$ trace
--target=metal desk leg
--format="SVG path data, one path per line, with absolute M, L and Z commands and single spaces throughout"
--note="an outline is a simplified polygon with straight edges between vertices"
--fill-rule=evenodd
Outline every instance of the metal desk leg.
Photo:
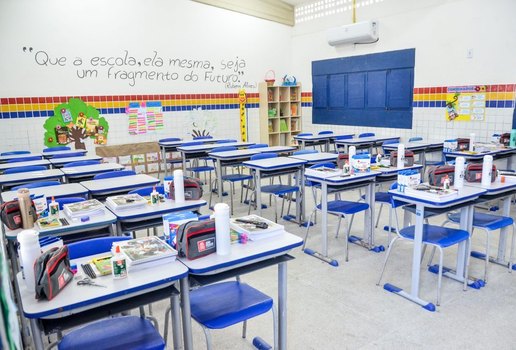
M 183 172 L 186 172 L 186 154 L 183 152 L 179 152 L 181 153 L 182 161 L 182 168 Z
M 368 244 L 370 248 L 368 249 L 374 249 L 374 233 L 375 227 L 374 229 L 375 205 L 375 182 L 370 182 L 366 189 L 366 196 L 365 200 L 369 205 L 369 209 L 365 211 L 364 216 L 364 228 L 365 240 Z
M 161 153 L 162 159 L 164 170 L 164 177 L 167 176 L 167 170 L 166 153 L 165 146 L 162 146 L 161 149 Z
M 306 145 L 305 144 L 305 140 L 300 140 L 301 144 L 301 148 L 302 150 L 305 149 Z
M 321 192 L 322 196 L 321 205 L 321 220 L 322 252 L 322 256 L 327 257 L 328 255 L 328 241 L 327 234 L 328 216 L 327 212 L 328 208 L 328 187 L 324 180 L 321 184 Z
M 499 244 L 498 247 L 497 260 L 501 262 L 505 262 L 505 257 L 506 247 L 507 241 L 508 227 L 505 227 L 500 230 Z M 512 195 L 504 198 L 502 202 L 502 215 L 505 216 L 509 217 L 510 215 L 510 211 L 511 201 Z
M 184 350 L 192 350 L 193 348 L 192 328 L 191 323 L 191 309 L 190 309 L 189 284 L 188 275 L 180 280 L 180 287 L 182 310 L 183 337 L 184 339 Z
M 222 183 L 223 185 L 222 176 L 222 161 L 219 159 L 215 159 L 216 163 L 217 172 L 216 177 L 217 175 L 217 193 L 220 202 L 223 202 L 223 192 Z
M 261 177 L 260 170 L 256 168 L 255 173 L 255 185 L 256 199 L 255 197 L 258 214 L 260 217 L 262 214 L 261 194 Z
M 300 193 L 296 196 L 296 214 L 298 217 L 298 224 L 303 225 L 305 221 L 306 215 L 305 210 L 306 206 L 304 205 L 305 189 L 304 166 L 304 165 L 300 167 L 300 168 L 297 175 L 299 180 L 298 180 L 296 185 L 298 185 L 300 189 Z M 299 203 L 298 205 L 298 201 L 297 197 L 299 197 Z
M 274 344 L 277 349 L 283 350 L 287 350 L 287 262 L 283 262 L 278 265 L 278 334 L 278 345 Z
M 43 350 L 44 348 L 43 344 L 42 335 L 39 325 L 38 320 L 36 319 L 30 319 L 30 324 L 33 342 L 36 350 Z
M 180 308 L 180 304 L 179 297 L 175 292 L 171 298 L 171 308 L 172 328 L 173 346 L 174 350 L 178 350 L 182 348 L 181 333 Z
M 328 138 L 325 143 L 325 152 L 327 152 L 327 154 L 330 150 L 330 141 Z

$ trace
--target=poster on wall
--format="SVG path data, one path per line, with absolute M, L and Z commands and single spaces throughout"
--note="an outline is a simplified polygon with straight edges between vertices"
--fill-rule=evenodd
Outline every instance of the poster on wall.
M 137 102 L 130 103 L 126 109 L 126 113 L 128 117 L 128 130 L 130 135 L 144 134 L 149 132 L 153 132 L 164 128 L 162 106 L 161 101 L 150 101 L 141 103 Z
M 44 144 L 48 147 L 53 147 L 67 145 L 73 143 L 75 149 L 86 149 L 85 140 L 89 138 L 93 140 L 95 144 L 102 145 L 107 144 L 107 136 L 109 129 L 109 125 L 105 118 L 100 116 L 99 111 L 94 107 L 87 104 L 79 98 L 72 98 L 66 103 L 62 103 L 55 107 L 53 116 L 47 118 L 44 124 L 45 133 L 44 136 Z
M 460 86 L 458 87 L 448 87 L 446 97 L 446 121 L 483 121 L 485 118 L 486 90 L 486 86 Z

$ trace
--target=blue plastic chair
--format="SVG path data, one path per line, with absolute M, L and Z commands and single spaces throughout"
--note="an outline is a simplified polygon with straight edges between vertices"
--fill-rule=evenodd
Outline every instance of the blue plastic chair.
M 338 237 L 341 221 L 344 217 L 346 230 L 345 249 L 345 260 L 348 261 L 348 257 L 349 245 L 348 241 L 350 236 L 351 226 L 355 214 L 369 209 L 369 205 L 367 203 L 350 201 L 338 199 L 327 202 L 327 214 L 339 217 L 336 234 L 336 237 Z M 314 208 L 309 217 L 308 222 L 311 222 L 313 216 L 315 215 L 317 211 L 321 211 L 322 204 L 317 204 Z M 311 225 L 307 225 L 307 228 L 302 249 L 304 251 L 306 244 L 310 228 Z M 335 168 L 335 165 L 331 163 L 326 163 L 324 164 L 318 164 L 311 167 L 311 168 L 315 168 L 323 166 Z M 313 181 L 312 186 L 314 189 L 320 186 Z M 348 224 L 347 216 L 351 216 L 351 219 Z M 314 203 L 318 203 L 316 199 Z M 315 198 L 315 191 L 314 196 Z
M 12 163 L 23 162 L 40 160 L 43 158 L 40 156 L 30 156 L 28 157 L 22 157 L 10 159 L 7 160 L 7 163 Z
M 296 155 L 311 154 L 318 153 L 318 150 L 314 149 L 304 149 L 296 151 L 291 155 Z
M 238 165 L 240 164 L 233 164 L 233 166 L 237 166 L 237 173 L 227 174 L 217 174 L 216 172 L 216 177 L 221 176 L 222 182 L 230 182 L 230 191 L 231 211 L 231 215 L 233 215 L 233 195 L 235 187 L 235 183 L 240 182 L 242 183 L 241 190 L 241 202 L 244 201 L 243 196 L 243 190 L 245 186 L 243 184 L 244 181 L 248 181 L 247 189 L 250 187 L 250 181 L 252 180 L 253 176 L 249 174 L 242 174 Z M 211 153 L 216 153 L 221 152 L 232 151 L 237 150 L 237 147 L 233 146 L 221 146 L 213 149 Z M 213 191 L 210 191 L 209 206 L 210 208 L 211 206 Z M 245 198 L 247 199 L 247 190 L 246 194 Z M 215 173 L 217 170 L 215 167 Z M 213 188 L 215 186 L 210 186 Z M 216 183 L 216 181 L 213 182 Z
M 180 158 L 167 158 L 166 161 L 166 163 L 171 164 L 175 164 L 182 163 L 182 159 Z M 181 138 L 172 137 L 168 138 L 161 139 L 157 142 L 168 142 L 181 141 Z
M 11 190 L 17 190 L 21 188 L 26 188 L 30 189 L 43 187 L 60 185 L 62 184 L 58 181 L 41 181 L 39 182 L 34 182 L 16 186 L 11 188 Z
M 112 171 L 104 173 L 101 173 L 94 176 L 94 180 L 105 179 L 109 178 L 120 177 L 136 175 L 136 172 L 131 170 L 122 170 L 118 171 Z
M 75 157 L 82 156 L 85 154 L 82 152 L 70 152 L 72 153 L 61 154 L 57 154 L 52 157 L 52 158 L 56 159 L 58 158 L 62 158 Z
M 382 143 L 382 151 L 384 155 L 390 155 L 390 151 L 388 151 L 383 147 L 386 145 L 392 144 L 399 143 L 399 141 L 395 139 L 389 139 L 391 140 L 386 140 L 383 142 Z
M 247 284 L 236 281 L 228 281 L 204 286 L 190 292 L 190 299 L 191 315 L 194 320 L 202 326 L 205 334 L 208 349 L 212 349 L 212 344 L 209 329 L 222 329 L 243 322 L 243 332 L 242 337 L 246 338 L 246 324 L 248 320 L 272 310 L 273 314 L 274 338 L 274 348 L 277 348 L 277 335 L 276 318 L 273 305 L 273 299 L 265 294 Z M 257 347 L 260 349 L 271 349 L 267 345 L 262 343 L 262 347 Z M 260 341 L 255 337 L 253 344 Z
M 335 136 L 334 139 L 335 141 L 348 139 L 352 139 L 353 137 L 353 135 L 342 135 L 338 136 Z M 334 144 L 334 148 L 335 152 L 339 153 L 339 148 L 345 148 L 343 147 L 345 146 L 340 146 L 340 147 L 335 143 Z
M 370 137 L 374 137 L 375 135 L 375 133 L 371 133 L 369 132 L 367 133 L 363 133 L 359 134 L 359 136 L 357 137 L 361 138 Z
M 64 209 L 63 205 L 68 204 L 75 203 L 85 201 L 85 198 L 81 197 L 65 197 L 63 198 L 57 198 L 53 199 L 59 204 L 59 209 L 62 210 Z M 51 199 L 47 199 L 47 204 L 49 204 L 51 203 Z
M 67 163 L 63 165 L 64 168 L 75 167 L 85 166 L 92 165 L 101 164 L 101 161 L 99 160 L 85 160 L 83 161 L 78 161 Z
M 412 142 L 421 141 L 423 140 L 423 138 L 419 136 L 415 136 L 417 137 L 413 137 L 409 138 L 408 142 Z
M 512 239 L 509 262 L 508 266 L 509 272 L 512 272 L 512 263 L 514 260 L 514 252 L 516 239 L 514 219 L 512 217 L 502 216 L 487 213 L 475 212 L 473 216 L 473 229 L 482 229 L 486 234 L 486 247 L 484 255 L 483 253 L 472 252 L 471 256 L 478 258 L 483 258 L 485 261 L 484 280 L 487 284 L 489 262 L 490 240 L 491 232 L 500 229 L 511 226 L 512 228 Z M 455 212 L 453 213 L 448 213 L 448 218 L 443 224 L 443 226 L 449 223 L 460 224 L 460 212 Z M 432 261 L 433 253 L 432 254 L 430 261 Z
M 333 134 L 333 131 L 325 130 L 327 131 L 321 131 L 317 134 L 320 135 L 329 135 Z
M 313 136 L 313 134 L 311 133 L 301 133 L 296 136 Z
M 40 165 L 36 166 L 25 166 L 7 169 L 2 173 L 6 174 L 23 173 L 23 172 L 40 171 L 48 169 L 44 166 Z
M 21 154 L 30 154 L 30 151 L 7 151 L 9 152 L 4 152 L 0 153 L 0 156 L 18 155 Z
M 208 161 L 212 159 L 208 157 L 203 157 L 205 158 L 200 159 L 204 161 L 204 165 L 199 165 L 199 159 L 195 159 L 191 167 L 187 167 L 186 170 L 193 174 L 194 177 L 199 177 L 201 173 L 205 173 L 205 183 L 206 181 L 206 173 L 210 174 L 209 175 L 209 179 L 210 189 L 211 191 L 211 174 L 215 167 L 208 165 Z M 205 143 L 201 141 L 193 141 L 191 142 L 187 142 L 181 145 L 184 146 L 193 146 L 202 145 Z M 194 140 L 210 139 L 213 137 L 203 137 L 201 138 L 194 138 Z
M 83 327 L 75 329 L 58 341 L 58 349 L 63 350 L 120 348 L 121 349 L 137 349 L 158 350 L 165 349 L 165 343 L 158 331 L 149 320 L 143 317 L 133 316 L 122 316 L 99 320 L 88 324 Z M 113 243 L 129 239 L 130 237 L 117 236 L 115 237 L 107 237 L 97 238 L 68 244 L 70 258 L 75 259 L 87 256 L 109 252 Z
M 43 151 L 44 153 L 49 152 L 60 151 L 71 150 L 71 148 L 67 146 L 54 146 L 56 147 L 51 147 L 43 149 Z
M 168 142 L 181 141 L 181 138 L 171 137 L 169 138 L 167 138 L 159 139 L 158 142 Z
M 164 190 L 164 186 L 162 185 L 158 185 L 160 186 L 150 186 L 136 189 L 129 192 L 127 193 L 130 194 L 138 194 L 141 196 L 150 196 L 150 195 L 155 189 L 159 194 L 164 195 L 165 191 Z
M 237 140 L 233 139 L 224 139 L 226 140 L 222 140 L 216 141 L 217 144 L 230 143 L 237 142 Z
M 259 143 L 257 144 L 251 145 L 247 148 L 250 149 L 262 148 L 269 147 L 269 145 L 264 143 Z
M 196 136 L 198 137 L 193 137 L 193 140 L 202 140 L 213 139 L 213 136 Z

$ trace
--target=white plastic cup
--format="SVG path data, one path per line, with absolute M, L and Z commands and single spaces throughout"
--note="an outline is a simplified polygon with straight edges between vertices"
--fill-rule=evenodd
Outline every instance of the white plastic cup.
M 482 175 L 481 186 L 484 187 L 490 187 L 491 185 L 492 170 L 493 164 L 493 157 L 490 155 L 485 155 L 483 160 Z
M 397 168 L 399 169 L 403 169 L 405 166 L 405 148 L 404 144 L 399 143 L 397 149 Z
M 37 231 L 30 229 L 26 230 L 22 230 L 17 236 L 17 239 L 19 243 L 19 251 L 21 268 L 24 280 L 28 290 L 31 291 L 35 291 L 35 284 L 34 263 L 41 254 L 41 250 L 39 240 L 39 234 Z
M 459 189 L 463 188 L 464 184 L 465 170 L 465 158 L 463 157 L 457 157 L 456 160 L 455 164 L 454 181 L 454 188 Z
M 230 230 L 230 224 L 229 220 L 230 216 L 230 209 L 228 205 L 224 203 L 217 203 L 214 207 L 214 211 L 216 234 L 216 254 L 224 256 L 229 255 L 231 251 Z
M 178 203 L 185 203 L 184 182 L 183 171 L 180 169 L 176 170 L 174 170 L 173 174 L 175 202 Z

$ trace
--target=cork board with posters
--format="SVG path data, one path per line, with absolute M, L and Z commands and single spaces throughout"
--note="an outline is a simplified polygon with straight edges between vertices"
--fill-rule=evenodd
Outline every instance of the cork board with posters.
M 121 164 L 128 170 L 134 170 L 136 173 L 141 174 L 157 175 L 160 173 L 161 161 L 159 144 L 156 142 L 144 142 L 140 143 L 134 143 L 96 147 L 96 155 L 103 157 L 103 161 Z

